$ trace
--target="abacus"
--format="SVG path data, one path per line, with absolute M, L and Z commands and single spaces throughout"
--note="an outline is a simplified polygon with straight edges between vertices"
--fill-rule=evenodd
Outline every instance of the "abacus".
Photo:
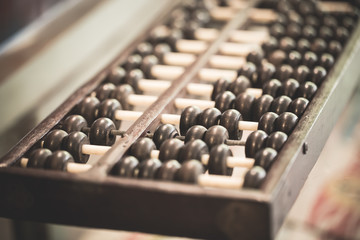
M 358 18 L 359 4 L 348 1 L 339 2 L 283 0 L 279 1 L 230 1 L 172 1 L 165 12 L 135 41 L 103 70 L 87 82 L 7 153 L 0 161 L 0 189 L 4 197 L 0 198 L 0 216 L 11 218 L 91 227 L 115 229 L 210 239 L 270 239 L 274 238 L 318 157 L 329 134 L 356 85 L 360 70 L 357 65 L 360 51 Z

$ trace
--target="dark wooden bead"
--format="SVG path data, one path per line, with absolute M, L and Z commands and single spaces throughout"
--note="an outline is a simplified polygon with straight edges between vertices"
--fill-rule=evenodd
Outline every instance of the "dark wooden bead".
M 172 51 L 171 47 L 168 44 L 164 43 L 161 43 L 157 44 L 154 48 L 154 55 L 161 61 L 163 61 L 163 58 L 165 54 Z
M 179 152 L 180 150 L 184 145 L 184 144 L 181 140 L 174 138 L 170 139 L 165 140 L 162 144 L 161 144 L 159 156 L 159 160 L 162 162 L 173 159 L 178 159 Z
M 64 138 L 69 134 L 63 130 L 57 129 L 51 131 L 44 137 L 42 147 L 48 149 L 52 151 L 60 150 L 61 148 L 62 142 Z
M 140 55 L 140 56 L 144 57 L 148 55 L 152 54 L 153 50 L 153 45 L 148 42 L 143 42 L 139 44 L 136 48 L 135 53 Z
M 245 154 L 247 158 L 253 158 L 258 151 L 266 147 L 266 139 L 268 138 L 268 134 L 264 131 L 260 130 L 256 130 L 249 134 L 245 144 Z
M 152 139 L 145 137 L 141 137 L 134 142 L 130 148 L 129 154 L 133 156 L 140 161 L 142 161 L 151 158 L 151 151 L 156 150 L 156 146 Z
M 260 188 L 261 185 L 266 177 L 266 172 L 262 167 L 258 166 L 255 166 L 252 168 L 245 174 L 243 187 L 246 188 Z
M 309 100 L 305 98 L 301 97 L 294 99 L 290 104 L 288 110 L 288 111 L 293 113 L 299 117 L 300 118 L 303 114 L 306 109 L 308 104 L 309 104 Z
M 278 39 L 285 36 L 286 32 L 286 31 L 285 27 L 282 24 L 276 23 L 271 26 L 269 32 L 270 30 L 270 35 Z
M 202 174 L 203 174 L 205 170 L 203 166 L 200 161 L 192 159 L 193 160 L 188 160 L 183 163 L 180 169 L 176 172 L 175 176 L 175 180 L 178 181 L 186 183 L 190 183 L 194 184 L 198 182 L 198 177 Z
M 276 37 L 270 36 L 270 37 L 267 42 L 262 43 L 262 48 L 264 51 L 266 56 L 267 56 L 276 49 L 278 48 L 279 44 L 279 43 Z
M 107 83 L 100 85 L 96 90 L 96 97 L 101 101 L 105 100 L 106 99 L 111 98 L 111 95 L 115 88 L 115 85 L 111 83 Z
M 159 64 L 159 59 L 154 55 L 149 55 L 144 57 L 140 67 L 140 71 L 141 69 L 145 77 L 150 78 L 152 77 L 151 71 L 152 67 L 158 64 Z
M 98 109 L 100 105 L 100 101 L 95 97 L 91 97 L 89 96 L 84 99 L 77 105 L 76 109 L 76 113 L 83 116 L 89 124 L 92 124 L 95 119 L 97 118 L 98 110 Z
M 269 134 L 275 131 L 275 121 L 278 117 L 278 114 L 277 114 L 273 112 L 266 112 L 266 113 L 262 115 L 258 123 L 258 130 L 262 130 L 268 134 Z
M 266 147 L 269 147 L 276 150 L 276 151 L 280 151 L 286 141 L 287 141 L 288 137 L 286 133 L 278 131 L 276 131 L 272 133 L 268 136 L 266 143 Z
M 313 26 L 309 25 L 307 25 L 303 27 L 302 32 L 302 37 L 306 38 L 306 39 L 310 40 L 314 39 L 317 35 L 317 31 L 316 30 Z
M 254 165 L 260 166 L 265 169 L 264 170 L 268 171 L 275 160 L 277 156 L 277 152 L 276 150 L 272 148 L 267 147 L 263 149 L 262 149 L 256 153 L 254 158 L 255 162 Z
M 83 116 L 79 115 L 71 115 L 67 117 L 62 124 L 62 129 L 68 133 L 76 131 L 82 131 L 83 129 L 84 128 L 88 126 L 86 119 Z
M 291 98 L 294 98 L 296 95 L 296 93 L 300 85 L 298 81 L 292 78 L 289 79 L 282 83 L 282 85 L 280 89 L 280 94 L 283 95 L 287 96 Z
M 318 12 L 318 10 L 315 2 L 313 1 L 301 1 L 300 3 L 299 1 L 298 7 L 297 5 L 299 13 L 303 16 L 314 14 Z
M 326 26 L 322 26 L 319 31 L 319 37 L 327 41 L 332 40 L 334 36 L 334 32 L 333 31 L 330 27 Z
M 155 178 L 156 179 L 164 181 L 173 181 L 175 180 L 175 176 L 177 172 L 181 167 L 181 165 L 178 161 L 173 159 L 165 162 L 162 165 L 157 171 Z
M 219 121 L 221 116 L 221 112 L 216 108 L 208 108 L 204 110 L 199 114 L 198 123 L 198 124 L 203 126 L 206 128 L 208 128 L 212 126 L 217 125 Z
M 306 38 L 302 38 L 298 40 L 297 43 L 296 49 L 299 53 L 303 54 L 308 51 L 310 50 L 311 45 L 309 41 L 310 40 L 304 39 Z
M 141 64 L 143 59 L 142 59 L 141 55 L 137 54 L 133 54 L 128 57 L 126 63 L 125 61 L 124 67 L 126 71 L 131 71 L 132 69 L 139 68 Z
M 259 70 L 259 75 L 256 82 L 253 81 L 254 86 L 258 87 L 262 87 L 264 84 L 265 83 L 272 79 L 276 72 L 276 68 L 273 63 L 266 62 L 262 64 L 261 63 Z
M 178 161 L 181 163 L 185 162 L 184 161 L 192 159 L 201 160 L 202 155 L 207 154 L 209 153 L 209 149 L 205 142 L 199 139 L 195 139 L 197 140 L 190 141 L 185 144 L 180 150 L 178 156 Z
M 297 39 L 302 36 L 302 30 L 300 25 L 296 23 L 290 23 L 287 25 L 286 32 L 287 36 L 291 37 L 293 39 Z
M 328 53 L 329 53 L 336 58 L 341 54 L 343 48 L 340 42 L 336 41 L 337 40 L 334 40 L 330 41 L 330 42 L 328 46 L 328 50 L 327 48 Z
M 247 77 L 243 76 L 240 76 L 237 78 L 232 82 L 228 85 L 227 90 L 231 92 L 236 96 L 237 96 L 241 93 L 245 92 L 247 89 L 251 87 L 251 83 L 249 79 Z
M 311 15 L 307 15 L 309 16 L 304 16 L 304 20 L 305 24 L 310 25 L 314 27 L 318 27 L 320 25 L 320 21 L 317 16 Z
M 209 149 L 212 149 L 214 146 L 225 143 L 226 140 L 229 139 L 229 134 L 226 128 L 220 125 L 217 125 L 210 127 L 206 133 L 205 134 L 203 139 L 204 141 L 207 145 Z
M 200 23 L 196 21 L 192 20 L 193 21 L 188 22 L 185 27 L 184 30 L 184 37 L 187 39 L 195 39 L 195 37 L 194 33 L 196 30 L 197 29 L 201 27 Z
M 139 94 L 143 92 L 139 89 L 138 84 L 139 80 L 143 79 L 145 77 L 143 71 L 139 69 L 134 69 L 130 71 L 129 71 L 126 77 L 126 78 L 125 82 L 131 86 L 132 86 L 135 92 L 135 93 Z
M 135 169 L 137 169 L 139 162 L 137 158 L 133 156 L 124 156 L 122 159 L 115 164 L 112 170 L 112 174 L 117 176 L 129 178 L 134 177 L 135 171 Z
M 323 23 L 324 25 L 329 27 L 333 29 L 336 29 L 338 25 L 338 23 L 335 17 L 328 14 L 329 15 L 325 15 L 323 18 Z
M 67 171 L 67 163 L 72 162 L 74 162 L 74 160 L 70 153 L 66 151 L 62 150 L 58 150 L 54 152 L 49 156 L 48 156 L 45 162 L 44 167 L 46 169 L 54 170 Z
M 199 116 L 201 112 L 202 112 L 200 108 L 196 106 L 187 106 L 182 112 L 180 118 L 180 125 L 179 123 L 180 130 L 180 134 L 183 136 L 187 133 L 188 129 L 197 124 L 198 122 Z
M 286 61 L 287 57 L 287 53 L 284 51 L 279 49 L 274 51 L 269 54 L 269 59 L 268 57 L 269 62 L 276 66 L 280 66 Z
M 301 84 L 298 89 L 297 96 L 298 97 L 303 97 L 309 100 L 311 100 L 315 94 L 317 90 L 317 85 L 315 83 L 308 81 Z
M 234 109 L 228 109 L 230 110 L 226 110 L 221 116 L 219 124 L 227 129 L 229 136 L 230 139 L 236 140 L 240 140 L 242 136 L 243 132 L 242 130 L 239 130 L 238 123 L 243 120 L 240 112 Z
M 171 124 L 161 124 L 155 131 L 153 137 L 153 141 L 158 149 L 160 149 L 161 146 L 164 141 L 168 139 L 174 138 L 178 136 L 179 136 L 178 132 L 175 126 Z
M 214 101 L 218 95 L 226 91 L 230 83 L 228 79 L 224 78 L 220 78 L 215 82 L 213 86 L 213 90 L 211 96 L 211 100 Z
M 250 51 L 247 56 L 246 59 L 247 62 L 251 62 L 258 66 L 261 65 L 262 60 L 264 59 L 264 55 L 262 51 L 254 50 L 252 51 Z
M 352 32 L 353 29 L 356 24 L 354 19 L 353 18 L 349 16 L 345 16 L 342 20 L 342 26 L 349 30 L 349 32 Z
M 49 149 L 45 148 L 39 148 L 32 151 L 29 156 L 27 166 L 29 168 L 44 168 L 46 160 L 52 153 Z
M 245 92 L 238 95 L 237 96 L 234 102 L 234 108 L 241 113 L 244 120 L 249 120 L 251 119 L 252 109 L 253 109 L 252 106 L 255 99 L 255 97 Z
M 210 22 L 211 18 L 209 11 L 206 9 L 198 8 L 194 10 L 192 14 L 192 19 L 193 19 L 198 22 L 200 22 L 202 26 L 203 26 Z
M 135 177 L 143 179 L 155 179 L 155 177 L 159 168 L 160 168 L 162 164 L 160 160 L 156 159 L 148 159 L 139 163 L 136 169 L 135 170 Z
M 276 75 L 277 79 L 281 81 L 282 82 L 288 79 L 293 76 L 294 70 L 291 66 L 287 64 L 284 64 L 280 66 L 278 70 Z
M 232 168 L 228 168 L 227 165 L 227 158 L 233 156 L 232 152 L 228 146 L 224 144 L 214 146 L 211 150 L 209 154 L 208 169 L 209 174 L 222 175 L 226 175 L 231 176 L 232 174 Z
M 132 110 L 133 108 L 133 106 L 128 103 L 128 96 L 132 94 L 134 94 L 134 89 L 128 84 L 124 84 L 117 86 L 114 90 L 111 96 L 111 98 L 118 100 L 121 105 L 122 109 L 127 110 Z
M 327 72 L 325 68 L 321 66 L 317 66 L 313 69 L 312 74 L 312 80 L 311 78 L 312 82 L 314 82 L 318 87 L 321 84 L 326 77 L 327 76 Z
M 198 139 L 203 139 L 204 136 L 207 130 L 204 126 L 199 125 L 195 125 L 190 128 L 189 129 L 186 133 L 184 142 L 186 143 L 193 140 Z
M 121 121 L 116 119 L 115 116 L 115 112 L 122 109 L 122 107 L 120 103 L 117 99 L 106 99 L 100 103 L 100 105 L 98 109 L 98 117 L 105 117 L 111 119 L 115 125 L 117 129 L 120 127 Z
M 125 82 L 126 72 L 124 68 L 118 66 L 118 67 L 112 69 L 109 73 L 107 77 L 107 81 L 115 85 L 117 85 L 121 84 Z
M 294 5 L 291 11 L 288 11 L 284 14 L 286 14 L 288 18 L 288 22 L 291 23 L 295 23 L 301 26 L 304 24 L 304 20 L 302 16 L 296 11 L 293 10 L 295 10 L 294 8 L 298 5 L 299 5 L 300 2 L 294 2 L 294 0 L 292 0 L 293 5 Z
M 265 94 L 269 95 L 273 97 L 276 97 L 281 89 L 282 83 L 277 79 L 271 79 L 271 80 L 265 83 L 262 89 L 263 91 L 263 95 Z
M 100 118 L 96 120 L 95 120 L 92 125 L 90 129 L 89 135 L 90 143 L 92 143 L 90 144 L 112 146 L 116 139 L 116 136 L 112 135 L 110 131 L 115 130 L 115 126 L 113 122 L 108 118 Z
M 290 37 L 285 37 L 281 38 L 281 39 L 279 43 L 279 48 L 287 53 L 289 53 L 291 51 L 296 49 L 296 43 L 294 39 Z
M 238 71 L 238 76 L 240 76 L 242 75 L 248 78 L 248 79 L 252 79 L 253 75 L 256 73 L 257 69 L 255 64 L 251 62 L 247 62 L 242 65 L 242 66 Z
M 287 63 L 288 64 L 294 68 L 295 68 L 301 63 L 302 59 L 302 55 L 297 51 L 293 50 L 294 51 L 290 51 L 289 53 L 286 61 Z
M 232 108 L 233 106 L 234 101 L 236 97 L 233 93 L 229 91 L 225 91 L 217 96 L 215 100 L 215 108 L 219 109 L 220 112 L 223 112 L 227 110 Z
M 259 121 L 260 117 L 265 113 L 269 111 L 270 109 L 271 104 L 274 99 L 272 96 L 265 94 L 255 100 L 252 106 L 252 120 L 255 121 Z
M 185 31 L 183 31 L 178 28 L 175 28 L 171 29 L 167 37 L 166 38 L 165 42 L 168 43 L 172 50 L 172 51 L 176 51 L 176 43 L 179 39 L 183 39 L 184 37 Z M 182 28 L 192 31 L 193 30 L 189 28 L 188 29 L 186 25 Z M 188 32 L 191 34 L 193 34 L 193 32 Z
M 275 121 L 275 129 L 276 131 L 280 131 L 285 133 L 289 136 L 295 127 L 298 121 L 298 117 L 293 113 L 289 112 L 283 112 L 285 113 L 280 114 L 278 118 Z
M 294 78 L 299 82 L 297 83 L 302 83 L 310 80 L 311 72 L 308 66 L 304 65 L 300 65 L 295 69 L 294 74 Z
M 303 65 L 308 66 L 306 67 L 312 68 L 316 65 L 318 61 L 318 57 L 314 52 L 308 51 L 304 54 L 303 59 Z
M 322 54 L 320 58 L 319 65 L 323 67 L 328 71 L 332 68 L 335 63 L 335 59 L 334 58 L 331 54 L 327 53 L 323 53 L 325 54 Z
M 315 54 L 320 54 L 324 53 L 327 49 L 327 44 L 325 40 L 321 38 L 316 38 L 312 43 L 310 48 L 312 52 L 317 53 Z
M 83 154 L 82 152 L 82 148 L 83 144 L 89 144 L 89 140 L 87 136 L 87 135 L 82 132 L 76 131 L 78 132 L 72 132 L 63 139 L 62 144 L 62 149 L 68 151 L 73 157 L 75 162 L 80 163 L 85 163 L 89 160 L 89 155 L 87 154 Z
M 277 114 L 280 114 L 286 111 L 287 111 L 288 108 L 291 102 L 292 101 L 290 97 L 283 95 L 274 99 L 272 103 L 271 102 L 270 111 L 271 111 Z

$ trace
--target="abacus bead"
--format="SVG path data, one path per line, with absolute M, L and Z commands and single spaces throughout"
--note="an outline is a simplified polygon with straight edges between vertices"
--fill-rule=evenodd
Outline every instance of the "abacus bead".
M 262 149 L 255 154 L 254 161 L 255 159 L 254 165 L 256 165 L 261 166 L 265 170 L 267 171 L 271 166 L 277 156 L 277 151 L 272 148 L 267 147 L 263 149 Z
M 276 66 L 278 66 L 282 65 L 285 61 L 287 57 L 287 55 L 285 51 L 279 49 L 274 51 L 269 54 L 269 62 Z
M 138 159 L 136 157 L 132 156 L 124 156 L 120 161 L 115 164 L 113 170 L 112 169 L 112 174 L 122 177 L 126 177 L 129 178 L 134 177 L 134 172 L 137 167 L 139 163 Z
M 159 43 L 161 44 L 157 44 L 154 49 L 154 55 L 159 59 L 163 59 L 163 56 L 167 53 L 172 51 L 170 46 L 168 44 L 164 43 Z
M 290 103 L 288 111 L 293 113 L 299 117 L 301 117 L 303 113 L 306 109 L 309 102 L 309 100 L 305 98 L 301 97 L 295 99 Z
M 199 139 L 197 139 L 186 143 L 180 150 L 178 157 L 178 161 L 181 163 L 182 163 L 187 160 L 194 159 L 201 160 L 201 156 L 209 153 L 209 149 L 205 142 Z
M 276 37 L 272 36 L 269 36 L 271 37 L 267 40 L 269 41 L 267 41 L 262 44 L 262 48 L 265 52 L 266 56 L 267 55 L 273 51 L 278 48 L 279 43 Z
M 100 118 L 96 120 L 95 120 L 92 125 L 90 129 L 89 136 L 90 142 L 91 144 L 100 145 L 105 145 L 109 146 L 113 144 L 115 142 L 116 138 L 115 136 L 111 134 L 111 130 L 115 130 L 115 126 L 113 122 L 108 118 Z
M 238 76 L 242 75 L 248 78 L 249 79 L 251 79 L 254 73 L 255 74 L 257 70 L 257 69 L 255 64 L 251 62 L 246 62 L 246 63 L 242 65 L 242 66 L 238 71 Z
M 314 52 L 308 51 L 304 54 L 303 60 L 303 64 L 308 67 L 310 68 L 314 67 L 318 60 L 318 59 L 317 55 Z
M 315 83 L 308 81 L 303 83 L 299 86 L 299 87 L 297 95 L 299 97 L 303 97 L 310 100 L 312 99 L 317 90 L 317 87 Z
M 212 148 L 209 154 L 208 169 L 209 174 L 222 175 L 226 175 L 231 176 L 232 174 L 233 169 L 227 167 L 227 158 L 233 156 L 233 155 L 230 149 L 227 145 L 223 144 L 216 146 Z
M 82 145 L 85 144 L 89 144 L 89 140 L 87 136 L 87 135 L 82 132 L 76 131 L 78 132 L 72 132 L 63 139 L 62 144 L 62 149 L 68 151 L 73 157 L 75 161 L 76 162 L 81 163 L 85 163 L 89 160 L 89 155 L 87 154 L 82 154 Z
M 157 179 L 165 181 L 172 181 L 175 179 L 175 175 L 178 170 L 180 169 L 181 165 L 178 161 L 173 159 L 174 160 L 170 160 L 163 163 L 161 167 L 157 170 L 157 172 L 155 176 L 155 179 Z
M 277 23 L 273 24 L 270 28 L 270 35 L 275 37 L 276 38 L 280 38 L 284 36 L 286 31 L 286 30 L 282 24 Z
M 188 39 L 193 39 L 195 38 L 194 34 L 195 30 L 201 27 L 200 25 L 197 21 L 191 20 L 193 21 L 188 22 L 185 27 L 184 32 L 184 37 Z
M 310 76 L 311 76 L 309 67 L 305 65 L 299 65 L 296 69 L 294 73 L 294 78 L 299 82 L 297 83 L 302 83 L 309 80 Z
M 255 100 L 252 106 L 252 120 L 254 121 L 258 121 L 263 114 L 269 111 L 271 104 L 274 99 L 272 96 L 265 94 Z
M 195 125 L 190 128 L 189 129 L 186 133 L 184 142 L 186 143 L 193 140 L 198 139 L 203 139 L 204 136 L 207 130 L 204 126 L 199 125 Z
M 213 86 L 213 90 L 211 96 L 211 100 L 213 100 L 214 101 L 219 94 L 225 92 L 230 84 L 228 80 L 224 78 L 221 78 L 217 80 Z
M 139 68 L 142 61 L 142 57 L 138 54 L 132 54 L 134 55 L 130 55 L 127 59 L 127 60 L 124 65 L 124 68 L 128 71 L 133 70 L 131 69 Z
M 278 131 L 271 133 L 268 137 L 267 141 L 266 142 L 266 147 L 269 147 L 276 150 L 276 151 L 280 151 L 280 150 L 283 146 L 286 141 L 287 141 L 288 137 L 286 133 Z
M 237 96 L 241 93 L 245 92 L 247 88 L 249 88 L 251 87 L 251 83 L 249 79 L 247 77 L 243 76 L 239 76 L 231 83 L 230 84 L 227 88 L 227 90 L 231 92 L 236 96 Z
M 280 131 L 285 133 L 289 136 L 295 127 L 298 121 L 298 117 L 293 113 L 289 112 L 283 112 L 285 113 L 280 114 L 278 118 L 275 121 L 275 129 L 276 131 Z
M 162 124 L 156 129 L 153 136 L 153 140 L 158 150 L 161 146 L 164 141 L 171 138 L 174 138 L 179 135 L 177 130 L 175 126 L 170 124 Z
M 264 180 L 266 176 L 266 172 L 262 167 L 258 166 L 255 166 L 247 172 L 244 178 L 244 182 L 243 187 L 246 188 L 259 188 Z
M 326 69 L 320 66 L 317 66 L 313 69 L 312 74 L 312 82 L 313 82 L 318 86 L 320 85 L 325 78 L 327 74 L 327 73 Z
M 229 135 L 227 129 L 224 127 L 220 125 L 217 125 L 210 127 L 206 133 L 205 134 L 203 139 L 209 148 L 210 149 L 215 146 L 221 144 L 225 143 L 226 140 L 229 139 Z
M 337 27 L 335 33 L 336 40 L 340 42 L 342 44 L 344 44 L 347 40 L 349 38 L 349 34 L 350 35 L 348 30 L 344 27 Z
M 203 166 L 200 161 L 192 159 L 184 162 L 181 167 L 176 173 L 175 176 L 175 180 L 178 181 L 186 183 L 197 183 L 199 175 L 203 174 L 205 170 Z
M 117 129 L 120 127 L 121 121 L 115 119 L 115 111 L 120 110 L 122 109 L 121 105 L 119 101 L 115 99 L 107 99 L 103 101 L 102 101 L 99 107 L 98 112 L 98 117 L 105 117 L 111 119 L 114 123 Z
M 184 144 L 181 140 L 174 138 L 170 139 L 168 139 L 164 141 L 159 150 L 160 150 L 159 156 L 159 160 L 162 162 L 173 159 L 178 159 L 178 155 L 180 150 L 184 145 Z
M 253 102 L 254 102 L 255 98 L 254 96 L 247 93 L 242 93 L 238 95 L 237 96 L 234 102 L 234 108 L 240 112 L 241 113 L 244 120 L 250 120 L 251 118 L 251 114 Z
M 257 81 L 255 82 L 253 81 L 255 86 L 258 87 L 264 86 L 263 85 L 264 83 L 268 81 L 274 76 L 276 72 L 276 68 L 273 64 L 269 62 L 264 62 L 266 63 L 261 64 L 259 71 L 259 76 Z
M 317 34 L 317 33 L 316 29 L 312 26 L 311 25 L 307 25 L 303 27 L 302 32 L 302 36 L 307 39 L 311 40 L 315 38 Z
M 44 165 L 45 169 L 57 170 L 66 171 L 67 169 L 67 163 L 70 162 L 74 162 L 74 160 L 70 153 L 66 151 L 60 150 L 58 150 L 54 152 L 49 156 L 47 158 Z
M 325 15 L 323 18 L 323 23 L 324 25 L 329 27 L 333 29 L 335 29 L 336 28 L 338 24 L 336 18 L 333 16 L 329 15 Z
M 146 77 L 151 78 L 152 76 L 151 71 L 152 67 L 158 64 L 159 64 L 159 59 L 154 55 L 149 55 L 144 57 L 141 65 L 140 68 L 145 76 Z M 140 79 L 136 78 L 138 82 L 138 80 Z M 138 87 L 137 90 L 139 91 Z
M 250 52 L 249 52 L 246 58 L 246 59 L 247 62 L 251 62 L 258 66 L 259 65 L 260 65 L 263 58 L 264 58 L 264 53 L 263 55 L 262 51 L 254 50 Z
M 136 177 L 143 179 L 154 179 L 159 168 L 161 167 L 162 163 L 157 159 L 148 159 L 139 163 L 136 170 L 134 170 L 138 172 L 137 173 Z
M 283 83 L 280 89 L 280 94 L 283 95 L 287 96 L 291 98 L 295 97 L 295 95 L 300 85 L 298 81 L 292 78 L 291 78 L 283 82 Z
M 291 51 L 288 55 L 287 59 L 287 63 L 294 68 L 297 66 L 298 66 L 302 59 L 302 55 L 297 51 Z
M 221 112 L 216 108 L 208 108 L 204 110 L 199 114 L 198 123 L 198 124 L 203 126 L 206 128 L 208 128 L 212 126 L 217 125 L 221 116 Z
M 276 119 L 278 118 L 278 114 L 277 114 L 273 112 L 266 112 L 266 113 L 262 115 L 259 121 L 258 126 L 258 130 L 262 130 L 268 134 L 269 134 L 275 131 L 275 124 L 274 124 Z
M 184 38 L 184 36 L 183 32 L 179 29 L 173 28 L 170 32 L 166 39 L 166 41 L 173 50 L 176 51 L 176 44 L 177 40 Z
M 328 48 L 328 52 L 336 58 L 341 54 L 342 50 L 342 45 L 337 41 L 333 40 L 331 41 L 330 42 Z
M 86 119 L 83 116 L 79 115 L 69 115 L 64 121 L 62 125 L 62 129 L 68 133 L 70 133 L 76 131 L 82 131 L 83 128 L 88 126 Z
M 291 50 L 295 50 L 296 46 L 296 43 L 293 38 L 288 37 L 284 37 L 280 40 L 279 47 L 280 49 L 286 52 L 290 52 Z
M 302 30 L 299 24 L 295 23 L 291 23 L 289 24 L 288 25 L 286 31 L 288 36 L 292 38 L 293 39 L 298 39 L 302 34 Z
M 84 99 L 78 104 L 76 112 L 81 115 L 86 119 L 89 124 L 93 123 L 93 122 L 97 117 L 98 110 L 100 103 L 100 101 L 95 97 L 87 97 Z
M 230 110 L 226 110 L 221 116 L 219 124 L 227 129 L 229 136 L 230 139 L 238 140 L 241 139 L 243 132 L 241 129 L 240 131 L 238 125 L 239 121 L 242 121 L 242 117 L 240 112 L 234 109 L 228 109 Z
M 146 137 L 142 137 L 138 139 L 132 144 L 132 145 L 130 149 L 130 154 L 136 158 L 140 161 L 142 161 L 146 159 L 151 158 L 151 152 L 152 150 L 156 150 L 156 146 L 152 139 Z
M 281 90 L 282 83 L 277 79 L 271 79 L 271 80 L 265 83 L 262 89 L 264 95 L 266 94 L 272 96 L 272 97 L 276 97 L 278 95 L 280 88 Z
M 69 134 L 63 130 L 58 129 L 50 131 L 44 138 L 43 141 L 43 148 L 46 148 L 52 151 L 60 150 L 63 139 Z
M 280 80 L 282 82 L 289 78 L 293 75 L 294 71 L 294 70 L 290 65 L 284 64 L 283 65 L 282 64 L 278 70 L 277 75 L 278 80 Z
M 128 84 L 124 84 L 117 86 L 114 90 L 111 96 L 111 98 L 118 100 L 123 110 L 132 110 L 133 108 L 133 106 L 129 104 L 127 100 L 129 95 L 134 94 L 134 89 Z
M 327 44 L 324 40 L 320 38 L 316 38 L 311 45 L 310 49 L 315 53 L 320 54 L 327 50 Z
M 31 152 L 28 159 L 27 167 L 30 168 L 44 168 L 46 159 L 53 153 L 48 149 L 44 148 L 38 148 Z
M 280 114 L 286 111 L 287 111 L 288 107 L 292 101 L 290 97 L 283 95 L 282 96 L 275 98 L 271 104 L 270 111 L 271 111 L 277 114 Z
M 143 57 L 147 55 L 150 55 L 153 51 L 153 46 L 148 42 L 143 42 L 141 43 L 137 46 L 137 47 L 135 52 L 141 56 Z
M 126 70 L 125 72 L 124 68 L 118 66 L 110 71 L 109 75 L 107 76 L 107 80 L 111 83 L 115 85 L 117 85 L 123 83 L 124 83 L 126 74 Z
M 307 39 L 301 38 L 303 39 L 298 40 L 296 50 L 297 48 L 297 51 L 303 54 L 304 53 L 310 50 L 310 46 L 311 46 L 309 41 Z
M 256 152 L 265 147 L 266 145 L 266 140 L 268 136 L 268 135 L 265 131 L 259 130 L 253 131 L 255 132 L 250 133 L 246 141 L 245 146 L 245 154 L 247 158 L 252 158 L 255 156 Z
M 335 59 L 334 58 L 331 54 L 327 53 L 323 53 L 325 54 L 322 54 L 319 62 L 319 65 L 323 67 L 328 71 L 330 70 L 335 63 Z
M 125 82 L 131 86 L 133 86 L 133 91 L 134 89 L 135 93 L 140 94 L 142 92 L 138 87 L 138 82 L 142 79 L 144 78 L 144 73 L 139 69 L 133 69 L 128 73 L 126 77 L 126 81 Z
M 106 99 L 110 98 L 111 95 L 115 88 L 115 85 L 111 83 L 107 83 L 100 85 L 96 90 L 96 97 L 101 101 L 105 100 Z
M 201 112 L 201 110 L 199 107 L 195 106 L 188 106 L 183 110 L 181 114 L 179 127 L 180 129 L 180 133 L 181 135 L 185 135 L 189 128 L 197 124 L 199 116 Z
M 326 26 L 322 26 L 319 31 L 319 37 L 326 40 L 327 41 L 331 40 L 333 38 L 334 34 L 333 30 L 330 27 Z
M 235 99 L 236 98 L 234 94 L 229 91 L 225 91 L 217 96 L 215 100 L 215 108 L 219 109 L 221 113 L 222 112 L 223 112 L 231 108 L 232 108 L 233 103 Z

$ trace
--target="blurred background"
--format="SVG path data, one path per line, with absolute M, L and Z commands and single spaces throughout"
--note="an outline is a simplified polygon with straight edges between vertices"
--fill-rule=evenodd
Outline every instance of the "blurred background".
M 92 0 L 73 1 L 65 0 L 38 0 L 28 1 L 0 1 L 0 157 L 4 154 L 30 130 L 48 115 L 77 89 L 107 64 L 133 40 L 137 37 L 169 2 L 165 0 L 102 1 Z M 360 91 L 358 87 L 331 135 L 319 159 L 279 233 L 276 239 L 360 239 L 360 130 L 359 117 Z M 69 226 L 29 222 L 0 218 L 0 239 L 127 239 L 182 239 L 178 238 L 109 230 L 81 228 Z

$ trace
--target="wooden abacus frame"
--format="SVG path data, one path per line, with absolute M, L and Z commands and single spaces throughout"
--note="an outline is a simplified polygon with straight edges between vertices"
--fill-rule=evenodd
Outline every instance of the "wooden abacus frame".
M 357 65 L 360 57 L 360 26 L 356 27 L 342 54 L 313 99 L 273 165 L 263 186 L 258 190 L 242 189 L 238 191 L 222 189 L 204 188 L 199 186 L 168 182 L 120 178 L 108 175 L 113 166 L 137 138 L 159 123 L 158 114 L 170 112 L 173 108 L 174 99 L 184 94 L 184 88 L 193 78 L 199 69 L 205 65 L 209 57 L 216 52 L 219 46 L 228 36 L 231 30 L 245 24 L 249 8 L 242 11 L 223 28 L 220 36 L 197 60 L 185 73 L 172 83 L 169 89 L 161 95 L 127 131 L 125 135 L 87 172 L 77 174 L 37 169 L 23 169 L 15 166 L 23 155 L 34 145 L 65 116 L 70 112 L 72 108 L 101 83 L 110 69 L 122 62 L 148 34 L 152 27 L 127 48 L 107 67 L 77 91 L 26 136 L 0 160 L 0 216 L 17 219 L 100 228 L 118 229 L 162 234 L 212 239 L 272 239 L 280 227 L 318 157 L 332 128 L 335 124 L 356 85 L 360 71 Z M 165 12 L 155 21 L 153 26 L 163 21 L 166 16 Z M 169 11 L 177 4 L 173 3 L 168 6 Z M 254 1 L 249 7 L 257 5 Z

